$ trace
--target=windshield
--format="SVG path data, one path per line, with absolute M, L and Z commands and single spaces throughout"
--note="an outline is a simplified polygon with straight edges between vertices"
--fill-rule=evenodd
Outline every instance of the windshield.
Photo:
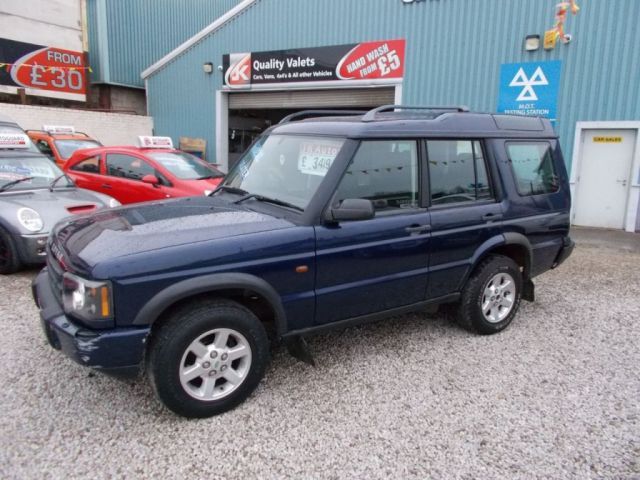
M 68 159 L 76 150 L 86 148 L 92 148 L 102 146 L 96 141 L 90 140 L 63 139 L 65 140 L 55 140 L 54 142 L 59 154 L 62 159 Z
M 21 128 L 8 125 L 0 125 L 0 134 L 17 134 L 26 135 L 24 131 Z M 28 151 L 36 153 L 40 153 L 39 151 L 33 143 L 29 137 L 28 141 L 29 145 Z M 26 149 L 22 149 L 23 151 Z
M 202 160 L 194 156 L 184 152 L 152 152 L 147 155 L 154 160 L 176 177 L 180 179 L 189 180 L 224 177 L 224 174 Z
M 269 135 L 259 139 L 253 146 L 238 162 L 227 176 L 226 185 L 244 190 L 249 193 L 287 202 L 303 209 L 306 208 L 343 145 L 345 139 L 325 137 L 282 135 Z
M 45 157 L 37 156 L 39 157 L 24 156 L 26 157 L 0 158 L 0 190 L 7 184 L 18 181 L 20 182 L 14 185 L 7 191 L 25 190 L 29 190 L 41 188 L 49 188 L 52 181 L 63 173 L 58 167 Z M 54 185 L 58 188 L 71 186 L 73 185 L 66 177 L 61 179 Z M 28 180 L 19 181 L 30 177 L 33 177 Z

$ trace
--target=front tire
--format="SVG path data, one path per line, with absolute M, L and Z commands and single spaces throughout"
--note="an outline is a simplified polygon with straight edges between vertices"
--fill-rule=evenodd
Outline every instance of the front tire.
M 148 361 L 148 376 L 158 398 L 173 412 L 189 418 L 203 418 L 219 414 L 234 408 L 245 400 L 254 390 L 263 376 L 269 357 L 269 342 L 264 326 L 252 312 L 238 303 L 227 300 L 205 300 L 180 308 L 174 312 L 152 337 Z
M 522 292 L 522 274 L 519 267 L 511 258 L 499 255 L 492 255 L 479 264 L 465 285 L 457 312 L 457 321 L 466 328 L 481 334 L 493 334 L 504 330 L 511 322 L 515 316 L 520 304 Z
M 19 270 L 22 266 L 18 254 L 17 246 L 16 246 L 11 234 L 4 229 L 0 227 L 0 274 L 10 274 Z

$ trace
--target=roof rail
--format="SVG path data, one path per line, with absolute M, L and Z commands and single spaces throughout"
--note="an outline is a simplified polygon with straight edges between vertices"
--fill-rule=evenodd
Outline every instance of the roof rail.
M 367 111 L 362 110 L 303 110 L 305 111 L 296 112 L 289 115 L 283 118 L 278 124 L 282 124 L 287 123 L 298 117 L 305 116 L 314 116 L 337 115 L 362 115 L 367 113 Z
M 52 136 L 55 135 L 60 135 L 58 134 L 51 134 L 47 131 L 38 129 L 26 129 L 24 132 L 28 134 L 30 132 L 37 133 L 41 133 Z M 88 134 L 84 132 L 75 131 L 72 135 L 82 135 L 88 138 L 90 138 Z M 66 135 L 68 134 L 64 134 L 62 135 Z
M 469 108 L 466 106 L 417 106 L 395 105 L 383 105 L 367 112 L 362 119 L 363 122 L 371 122 L 376 120 L 376 114 L 389 110 L 401 109 L 406 110 L 417 110 L 440 111 L 469 112 Z

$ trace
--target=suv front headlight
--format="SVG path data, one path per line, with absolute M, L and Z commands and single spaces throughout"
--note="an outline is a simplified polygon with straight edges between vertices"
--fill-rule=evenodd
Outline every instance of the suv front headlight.
M 65 312 L 73 315 L 94 324 L 102 324 L 99 326 L 108 326 L 104 321 L 110 321 L 113 315 L 112 302 L 111 287 L 109 282 L 90 281 L 70 273 L 66 272 L 63 276 L 63 304 Z
M 17 212 L 17 216 L 18 220 L 23 227 L 31 232 L 37 232 L 41 230 L 44 226 L 43 220 L 38 212 L 32 209 L 27 207 L 22 207 Z

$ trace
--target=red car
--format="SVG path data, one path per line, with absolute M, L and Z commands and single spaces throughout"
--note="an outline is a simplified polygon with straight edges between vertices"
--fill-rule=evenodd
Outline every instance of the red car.
M 164 137 L 140 137 L 140 145 L 150 145 L 144 147 L 126 146 L 101 147 L 77 150 L 65 164 L 64 170 L 76 183 L 80 187 L 109 195 L 124 204 L 177 197 L 204 195 L 214 190 L 224 177 L 223 173 L 204 161 L 192 155 L 172 148 L 171 139 Z

